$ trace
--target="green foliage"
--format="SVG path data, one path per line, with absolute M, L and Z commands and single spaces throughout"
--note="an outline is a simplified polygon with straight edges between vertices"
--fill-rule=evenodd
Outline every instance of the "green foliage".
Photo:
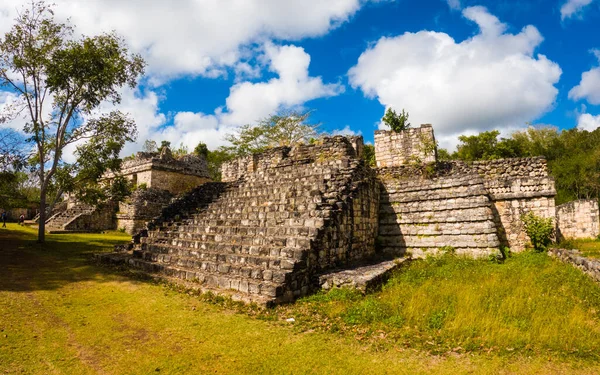
M 365 160 L 366 164 L 372 167 L 376 167 L 375 149 L 373 145 L 365 144 L 364 146 L 362 158 Z
M 143 72 L 145 63 L 139 55 L 130 55 L 123 39 L 113 33 L 77 39 L 73 35 L 72 26 L 55 21 L 52 6 L 40 1 L 33 2 L 19 13 L 12 28 L 0 40 L 0 86 L 6 86 L 19 96 L 17 105 L 5 107 L 0 115 L 3 120 L 12 119 L 23 113 L 27 114 L 27 122 L 23 129 L 35 147 L 35 155 L 29 161 L 31 167 L 36 169 L 40 188 L 40 217 L 39 242 L 44 240 L 44 211 L 47 193 L 59 169 L 72 172 L 92 168 L 85 176 L 98 175 L 99 165 L 92 160 L 95 153 L 99 159 L 110 157 L 108 169 L 118 163 L 115 159 L 126 141 L 134 140 L 136 135 L 134 122 L 126 115 L 117 111 L 94 118 L 95 111 L 102 102 L 117 103 L 121 101 L 120 88 L 124 86 L 135 87 L 138 78 Z M 69 165 L 62 160 L 64 148 L 77 143 L 77 156 L 86 160 Z M 69 180 L 64 172 L 62 180 Z M 49 97 L 53 102 L 47 103 Z
M 272 115 L 259 121 L 256 125 L 247 124 L 238 129 L 236 133 L 229 134 L 224 138 L 232 145 L 224 149 L 229 153 L 240 156 L 263 151 L 268 148 L 282 146 L 290 146 L 299 143 L 308 143 L 312 139 L 318 136 L 318 130 L 319 124 L 307 123 L 311 112 L 302 112 L 291 111 L 278 114 Z
M 158 146 L 155 140 L 145 140 L 144 144 L 141 151 L 149 153 L 153 153 L 158 151 Z
M 459 137 L 460 143 L 457 150 L 450 158 L 468 161 L 516 157 L 544 156 L 547 160 L 550 173 L 556 182 L 557 195 L 556 200 L 558 204 L 577 199 L 600 199 L 600 128 L 590 132 L 584 130 L 574 129 L 566 130 L 559 132 L 555 127 L 536 127 L 530 126 L 527 130 L 513 133 L 509 138 L 499 139 L 499 131 L 493 131 L 483 132 L 477 135 Z M 438 157 L 443 160 L 449 156 L 443 154 L 442 150 L 438 150 Z
M 596 361 L 600 344 L 600 287 L 578 270 L 544 254 L 529 252 L 508 257 L 507 249 L 501 249 L 507 256 L 503 264 L 454 256 L 433 257 L 423 260 L 414 260 L 395 273 L 379 292 L 366 296 L 354 295 L 334 290 L 326 294 L 306 298 L 290 308 L 281 307 L 285 312 L 294 311 L 297 325 L 305 330 L 318 329 L 334 332 L 361 332 L 363 342 L 371 342 L 378 348 L 399 345 L 405 349 L 423 350 L 433 354 L 452 353 L 495 353 L 502 356 L 549 354 L 574 357 Z M 386 339 L 380 338 L 383 331 Z
M 162 153 L 163 149 L 172 147 L 171 146 L 171 142 L 164 140 L 160 142 L 162 143 L 161 144 L 158 148 L 158 152 L 161 153 Z
M 198 156 L 203 157 L 206 159 L 208 158 L 209 151 L 207 146 L 204 142 L 200 142 L 195 148 L 193 152 L 194 154 Z
M 544 218 L 536 215 L 531 211 L 521 217 L 523 222 L 525 231 L 528 236 L 535 251 L 539 252 L 546 251 L 548 246 L 552 242 L 552 238 L 555 229 L 552 218 Z
M 489 260 L 495 263 L 501 264 L 502 263 L 512 256 L 512 253 L 509 247 L 501 246 L 498 250 L 498 252 L 494 254 L 490 254 L 489 256 Z
M 187 146 L 182 143 L 180 143 L 180 146 L 172 151 L 173 156 L 175 157 L 179 157 L 184 156 L 189 154 L 189 150 Z
M 449 153 L 447 149 L 442 148 L 438 148 L 437 152 L 437 156 L 439 161 L 447 161 L 452 159 L 452 155 Z
M 408 121 L 409 115 L 403 108 L 401 113 L 397 114 L 392 108 L 388 108 L 382 120 L 382 121 L 390 127 L 392 131 L 399 132 L 407 129 L 411 127 L 411 125 Z

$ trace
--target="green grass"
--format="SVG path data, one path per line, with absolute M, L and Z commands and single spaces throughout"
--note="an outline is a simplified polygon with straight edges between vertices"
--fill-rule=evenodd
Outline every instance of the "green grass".
M 382 373 L 406 374 L 519 373 L 597 373 L 598 330 L 599 288 L 573 268 L 538 254 L 517 256 L 503 265 L 453 258 L 415 262 L 394 276 L 381 292 L 365 297 L 345 289 L 313 296 L 294 304 L 266 311 L 239 306 L 221 298 L 200 298 L 192 293 L 179 293 L 173 288 L 132 276 L 125 272 L 97 266 L 89 260 L 93 253 L 110 251 L 114 243 L 127 241 L 129 237 L 117 232 L 98 234 L 49 235 L 47 245 L 35 244 L 35 231 L 13 225 L 0 231 L 0 373 L 55 374 L 160 374 L 203 373 L 345 374 Z M 285 322 L 295 316 L 296 323 Z
M 297 318 L 301 325 L 313 326 L 315 316 L 319 316 L 329 330 L 348 332 L 360 335 L 378 345 L 385 347 L 400 342 L 404 348 L 414 348 L 436 354 L 493 352 L 502 355 L 557 355 L 563 358 L 576 357 L 591 361 L 600 360 L 600 287 L 574 267 L 563 264 L 542 253 L 525 253 L 511 257 L 505 264 L 447 256 L 414 262 L 397 273 L 383 288 L 381 292 L 364 297 L 355 292 L 342 290 L 319 294 L 305 299 L 290 309 L 300 311 Z
M 561 242 L 558 246 L 562 248 L 572 249 L 576 249 L 580 251 L 583 256 L 591 258 L 600 258 L 600 240 L 596 239 L 582 239 L 580 240 L 569 240 Z

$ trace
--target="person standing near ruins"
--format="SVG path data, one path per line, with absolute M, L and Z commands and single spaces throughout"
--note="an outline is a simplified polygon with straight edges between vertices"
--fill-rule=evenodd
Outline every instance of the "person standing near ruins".
M 2 221 L 3 223 L 2 227 L 5 228 L 6 228 L 6 217 L 7 215 L 5 210 L 3 210 L 1 216 Z

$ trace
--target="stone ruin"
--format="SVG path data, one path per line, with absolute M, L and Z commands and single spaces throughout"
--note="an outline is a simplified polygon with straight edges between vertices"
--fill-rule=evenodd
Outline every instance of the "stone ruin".
M 469 163 L 437 161 L 434 133 L 430 124 L 400 133 L 379 130 L 374 138 L 378 168 L 371 168 L 361 159 L 363 148 L 362 137 L 326 137 L 313 144 L 281 147 L 228 162 L 222 166 L 223 182 L 204 183 L 168 206 L 142 230 L 124 250 L 128 251 L 100 257 L 103 261 L 128 263 L 131 267 L 197 288 L 229 295 L 236 299 L 266 303 L 287 302 L 322 287 L 353 284 L 344 278 L 357 276 L 358 271 L 343 271 L 366 264 L 369 273 L 377 276 L 373 265 L 380 264 L 387 271 L 397 263 L 389 260 L 409 256 L 418 257 L 450 251 L 475 257 L 484 257 L 497 252 L 500 246 L 508 246 L 514 251 L 524 250 L 527 240 L 520 217 L 531 210 L 540 216 L 555 218 L 555 189 L 544 158 L 521 158 Z
M 49 232 L 68 231 L 100 231 L 110 229 L 123 229 L 128 233 L 133 234 L 144 228 L 147 222 L 160 215 L 162 209 L 169 205 L 174 198 L 189 191 L 198 186 L 210 181 L 207 163 L 205 159 L 194 155 L 187 155 L 180 157 L 174 157 L 167 146 L 161 153 L 156 152 L 152 153 L 139 152 L 132 158 L 123 162 L 119 175 L 123 176 L 133 183 L 136 188 L 130 197 L 122 202 L 108 202 L 98 207 L 89 206 L 72 199 L 68 199 L 66 208 L 55 213 L 46 221 Z M 104 175 L 101 183 L 110 183 L 115 177 L 115 173 L 109 172 Z

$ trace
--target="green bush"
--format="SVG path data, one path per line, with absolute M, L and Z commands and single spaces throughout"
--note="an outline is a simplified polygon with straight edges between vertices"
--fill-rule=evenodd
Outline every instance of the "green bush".
M 552 242 L 552 238 L 554 234 L 554 226 L 552 218 L 545 218 L 537 216 L 532 211 L 522 216 L 522 220 L 527 234 L 535 251 L 540 252 L 546 251 L 548 246 Z

